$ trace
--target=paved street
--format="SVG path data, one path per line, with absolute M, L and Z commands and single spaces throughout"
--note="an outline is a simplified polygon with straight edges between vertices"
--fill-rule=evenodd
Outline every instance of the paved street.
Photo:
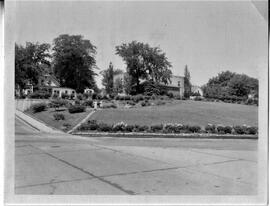
M 16 118 L 15 181 L 15 194 L 53 194 L 84 195 L 89 194 L 112 195 L 255 195 L 257 188 L 257 140 L 224 140 L 170 139 L 155 138 L 151 139 L 135 138 L 137 139 L 99 137 L 95 138 L 78 137 L 65 134 L 48 134 L 40 132 Z

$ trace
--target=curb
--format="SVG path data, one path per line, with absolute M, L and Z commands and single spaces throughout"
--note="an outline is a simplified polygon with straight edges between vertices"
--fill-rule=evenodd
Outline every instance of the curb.
M 191 133 L 172 134 L 156 133 L 116 133 L 96 132 L 98 133 L 90 132 L 74 132 L 73 135 L 87 136 L 90 137 L 114 137 L 133 138 L 185 138 L 204 139 L 245 139 L 256 140 L 258 139 L 258 135 L 242 135 L 226 134 L 228 135 L 220 134 L 211 134 Z

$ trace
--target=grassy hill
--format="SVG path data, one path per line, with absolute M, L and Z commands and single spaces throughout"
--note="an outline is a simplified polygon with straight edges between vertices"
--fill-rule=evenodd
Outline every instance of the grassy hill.
M 122 121 L 129 124 L 150 125 L 161 123 L 179 123 L 184 124 L 205 126 L 209 123 L 213 124 L 234 125 L 241 125 L 245 124 L 251 126 L 258 126 L 258 107 L 254 106 L 241 105 L 237 104 L 209 102 L 191 101 L 177 101 L 173 103 L 160 106 L 155 106 L 136 108 L 124 109 L 107 109 L 98 111 L 90 118 L 105 122 L 110 124 L 115 123 Z

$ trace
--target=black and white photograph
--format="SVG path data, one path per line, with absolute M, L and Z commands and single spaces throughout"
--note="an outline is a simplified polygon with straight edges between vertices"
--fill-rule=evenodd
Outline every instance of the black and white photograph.
M 251 0 L 237 1 L 47 1 L 25 1 L 13 0 L 5 2 L 5 169 L 5 204 L 19 205 L 48 204 L 137 205 L 168 205 L 217 204 L 246 205 L 267 205 L 268 161 L 268 2 Z

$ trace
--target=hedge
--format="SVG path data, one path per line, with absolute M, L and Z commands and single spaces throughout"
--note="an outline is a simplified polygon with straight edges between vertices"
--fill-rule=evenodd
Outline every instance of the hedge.
M 33 104 L 30 108 L 30 110 L 34 113 L 36 113 L 41 112 L 46 110 L 47 104 L 45 103 L 36 103 L 38 104 Z
M 219 125 L 218 126 L 210 124 L 203 128 L 197 125 L 191 125 L 173 124 L 171 123 L 167 124 L 163 124 L 151 125 L 150 127 L 146 125 L 129 125 L 123 122 L 120 122 L 113 125 L 109 125 L 102 122 L 98 123 L 97 121 L 93 120 L 89 120 L 88 122 L 80 126 L 79 131 L 85 131 L 89 130 L 93 131 L 120 132 L 141 132 L 164 133 L 207 133 L 216 134 L 214 133 L 223 134 L 237 134 L 242 135 L 244 134 L 255 135 L 259 132 L 257 127 L 249 127 L 244 125 L 242 126 L 233 126 L 235 127 Z
M 71 105 L 68 109 L 69 113 L 78 113 L 85 112 L 85 106 L 81 105 Z

